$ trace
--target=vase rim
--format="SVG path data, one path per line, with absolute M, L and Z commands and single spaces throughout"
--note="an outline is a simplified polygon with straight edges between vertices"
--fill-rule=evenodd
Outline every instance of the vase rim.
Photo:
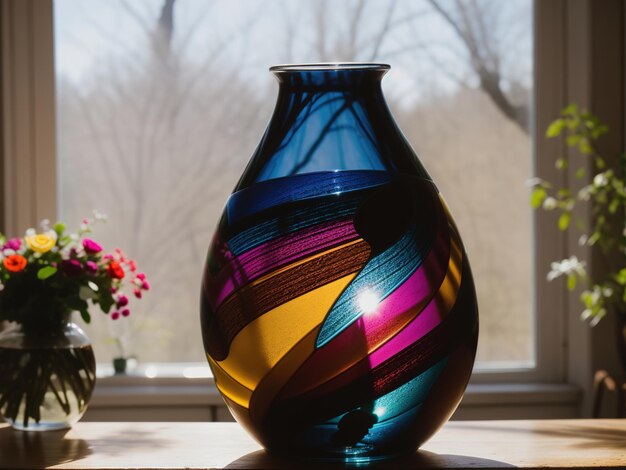
M 357 71 L 387 71 L 391 68 L 389 64 L 380 63 L 358 62 L 323 62 L 319 63 L 280 64 L 269 67 L 269 71 L 273 73 L 294 72 L 321 71 L 348 71 L 352 70 Z

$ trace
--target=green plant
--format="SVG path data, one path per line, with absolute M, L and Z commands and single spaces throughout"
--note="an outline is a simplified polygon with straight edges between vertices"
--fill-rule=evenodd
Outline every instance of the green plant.
M 581 234 L 579 240 L 580 245 L 597 246 L 604 257 L 603 263 L 606 267 L 602 275 L 587 273 L 586 264 L 575 256 L 551 263 L 551 269 L 547 276 L 549 281 L 565 275 L 568 289 L 573 291 L 580 280 L 587 285 L 580 298 L 584 308 L 580 317 L 594 326 L 606 315 L 610 307 L 618 313 L 626 313 L 626 230 L 624 226 L 624 212 L 626 208 L 626 190 L 623 170 L 625 162 L 623 154 L 619 159 L 619 172 L 607 166 L 607 162 L 596 150 L 596 141 L 608 132 L 608 127 L 590 112 L 581 109 L 575 104 L 571 104 L 561 111 L 561 116 L 549 125 L 546 132 L 547 139 L 563 136 L 567 145 L 578 150 L 577 155 L 570 157 L 566 155 L 555 160 L 557 169 L 574 174 L 576 179 L 582 183 L 577 190 L 566 186 L 560 187 L 540 179 L 534 179 L 530 201 L 532 208 L 550 211 L 559 211 L 558 226 L 561 231 L 578 230 Z M 574 217 L 574 210 L 581 205 L 588 205 L 591 212 L 591 222 L 587 223 Z M 583 185 L 582 180 L 590 181 Z

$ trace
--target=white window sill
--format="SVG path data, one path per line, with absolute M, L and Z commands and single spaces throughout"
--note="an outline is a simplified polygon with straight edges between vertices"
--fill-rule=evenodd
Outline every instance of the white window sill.
M 191 411 L 195 409 L 202 410 L 210 409 L 210 415 L 215 419 L 228 415 L 223 402 L 216 388 L 208 367 L 200 364 L 179 364 L 175 365 L 146 365 L 138 368 L 128 375 L 107 375 L 113 371 L 99 366 L 99 378 L 90 405 L 91 414 L 102 420 L 108 410 L 113 421 L 117 411 L 123 410 L 126 417 L 133 413 L 139 413 L 144 419 L 159 420 L 159 409 L 167 409 L 176 417 L 175 409 Z M 577 417 L 582 394 L 578 387 L 568 384 L 534 383 L 470 383 L 463 400 L 454 417 L 458 419 L 570 418 Z M 146 369 L 149 374 L 154 377 L 146 377 Z

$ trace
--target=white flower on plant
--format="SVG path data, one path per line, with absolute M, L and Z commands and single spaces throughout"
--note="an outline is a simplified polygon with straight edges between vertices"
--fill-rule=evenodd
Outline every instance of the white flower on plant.
M 607 298 L 610 298 L 613 294 L 614 292 L 612 288 L 610 287 L 604 287 L 602 291 L 602 295 Z
M 25 237 L 29 237 L 34 236 L 37 234 L 36 230 L 33 228 L 28 228 L 25 233 Z
M 565 206 L 565 208 L 567 211 L 571 211 L 574 209 L 574 205 L 575 205 L 574 201 L 570 199 L 571 200 L 568 200 Z
M 592 187 L 591 185 L 587 185 L 582 188 L 578 191 L 578 198 L 583 201 L 589 201 L 591 197 Z
M 593 180 L 593 184 L 597 187 L 603 187 L 607 185 L 608 183 L 608 179 L 605 173 L 600 173 L 596 175 L 595 175 Z
M 579 238 L 578 242 L 579 246 L 584 246 L 586 245 L 588 240 L 588 236 L 586 234 L 582 234 Z
M 8 257 L 16 254 L 16 251 L 12 249 L 9 248 L 5 248 L 3 251 L 3 255 Z
M 101 222 L 105 222 L 108 220 L 108 216 L 106 214 L 102 213 L 96 209 L 93 209 L 93 214 L 96 221 Z
M 527 187 L 531 188 L 536 186 L 543 185 L 546 181 L 538 177 L 533 177 L 528 179 L 525 182 L 526 187 Z
M 597 314 L 590 320 L 589 325 L 591 327 L 595 327 L 599 322 L 606 314 L 606 312 L 607 312 L 605 308 L 600 308 L 602 309 L 599 309 Z
M 40 225 L 42 232 L 46 232 L 50 230 L 50 220 L 48 219 L 43 219 L 42 221 L 41 219 Z
M 547 280 L 551 281 L 563 275 L 569 275 L 575 273 L 580 276 L 584 276 L 586 274 L 584 261 L 579 261 L 576 256 L 571 256 L 570 258 L 555 262 L 551 262 L 551 271 L 547 275 Z
M 592 310 L 588 308 L 584 309 L 580 316 L 580 317 L 582 321 L 586 321 L 588 319 L 592 316 Z
M 543 202 L 543 209 L 548 210 L 552 210 L 556 208 L 557 206 L 557 200 L 553 197 L 546 197 Z
M 1 281 L 0 283 L 0 292 L 4 290 L 5 287 L 3 283 Z

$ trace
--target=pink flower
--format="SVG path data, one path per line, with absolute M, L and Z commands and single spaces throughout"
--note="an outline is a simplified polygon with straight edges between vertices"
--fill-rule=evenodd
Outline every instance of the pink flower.
M 146 291 L 150 289 L 150 285 L 148 281 L 146 280 L 144 280 L 142 284 L 142 289 L 146 290 Z
M 86 252 L 90 254 L 94 254 L 98 253 L 103 250 L 102 246 L 95 241 L 91 239 L 87 238 L 85 238 L 82 243 L 84 248 Z
M 21 239 L 17 238 L 13 238 L 8 240 L 2 248 L 3 249 L 10 249 L 16 251 L 21 247 Z
M 133 290 L 133 294 L 134 294 L 136 298 L 141 299 L 142 297 L 142 291 L 136 288 Z
M 115 311 L 111 313 L 111 317 L 114 321 L 115 320 L 119 319 L 120 315 L 121 314 L 117 311 Z
M 120 294 L 117 300 L 116 304 L 118 308 L 128 305 L 129 301 L 128 297 L 122 294 Z
M 144 273 L 141 272 L 136 274 L 136 277 L 143 281 L 146 277 Z
M 114 294 L 115 293 L 116 293 L 118 289 L 116 288 L 118 287 L 112 286 L 110 290 L 110 292 Z
M 98 264 L 93 261 L 87 261 L 85 264 L 86 271 L 87 271 L 92 274 L 95 274 L 98 270 Z
M 130 310 L 127 308 L 125 308 L 121 310 L 121 312 L 122 316 L 127 317 L 130 315 Z
M 69 259 L 61 261 L 61 271 L 69 277 L 76 277 L 81 275 L 83 271 L 83 267 L 79 261 L 75 259 Z

